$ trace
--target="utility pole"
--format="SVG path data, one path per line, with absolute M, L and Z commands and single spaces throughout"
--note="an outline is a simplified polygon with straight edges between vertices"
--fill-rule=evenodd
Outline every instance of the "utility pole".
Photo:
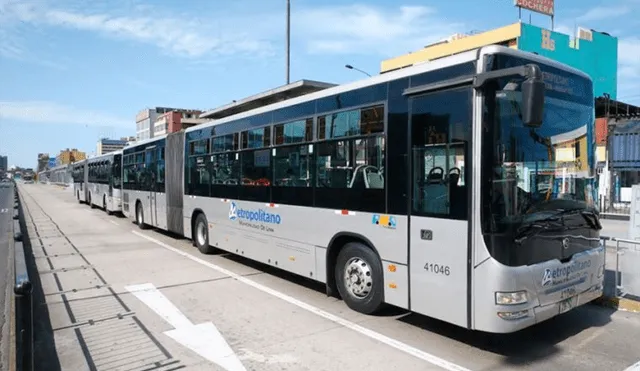
M 287 0 L 286 3 L 286 57 L 286 84 L 290 84 L 290 0 Z

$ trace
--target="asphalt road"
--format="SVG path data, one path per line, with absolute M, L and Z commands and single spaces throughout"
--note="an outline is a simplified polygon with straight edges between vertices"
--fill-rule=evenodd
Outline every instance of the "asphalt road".
M 72 194 L 51 185 L 20 185 L 28 210 L 30 242 L 40 276 L 45 313 L 37 316 L 39 320 L 48 320 L 55 353 L 62 370 L 111 370 L 125 368 L 129 370 L 223 370 L 214 361 L 227 364 L 226 370 L 382 370 L 456 370 L 460 371 L 539 370 L 587 371 L 592 370 L 623 371 L 640 360 L 636 339 L 640 338 L 640 315 L 591 305 L 584 306 L 529 329 L 511 335 L 494 335 L 469 331 L 418 315 L 394 310 L 378 316 L 364 316 L 349 310 L 343 302 L 326 296 L 321 286 L 229 254 L 201 255 L 188 241 L 153 230 L 140 230 L 125 218 L 108 216 L 101 210 L 78 204 Z M 53 365 L 50 357 L 41 361 L 40 365 Z M 40 370 L 56 369 L 52 367 L 36 367 Z
M 10 244 L 13 238 L 13 186 L 5 189 L 4 184 L 0 184 L 0 332 L 0 370 L 8 369 L 8 357 L 10 333 L 9 325 L 10 299 L 12 284 L 11 270 L 12 262 L 9 258 Z

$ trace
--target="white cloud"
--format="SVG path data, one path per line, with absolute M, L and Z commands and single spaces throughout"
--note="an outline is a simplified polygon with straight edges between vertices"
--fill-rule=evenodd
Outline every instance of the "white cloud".
M 312 53 L 335 53 L 395 55 L 412 51 L 457 32 L 463 32 L 465 28 L 461 24 L 448 21 L 442 17 L 437 15 L 433 8 L 422 6 L 403 6 L 393 9 L 357 4 L 346 6 L 333 6 L 301 9 L 292 17 L 296 29 L 305 41 L 308 51 Z
M 618 99 L 624 101 L 629 101 L 636 104 L 640 104 L 640 36 L 623 38 L 618 41 L 618 82 L 619 84 Z
M 47 2 L 36 0 L 30 3 L 25 0 L 0 0 L 0 37 L 3 31 L 9 35 L 4 42 L 0 41 L 0 53 L 17 55 L 24 53 L 24 44 L 20 42 L 19 35 L 31 28 L 41 26 L 84 31 L 115 39 L 129 40 L 155 46 L 167 52 L 197 60 L 209 57 L 247 55 L 256 56 L 272 56 L 276 47 L 280 48 L 284 35 L 284 18 L 280 9 L 271 8 L 261 11 L 233 9 L 232 5 L 216 10 L 216 14 L 177 14 L 151 7 L 132 6 L 130 2 L 115 1 L 107 7 L 85 2 L 73 3 L 68 1 Z M 361 4 L 338 6 L 301 6 L 292 8 L 292 42 L 304 44 L 310 53 L 337 53 L 370 54 L 389 56 L 412 51 L 457 32 L 464 32 L 464 27 L 436 13 L 434 8 L 423 6 L 401 6 L 383 7 Z
M 109 37 L 131 40 L 156 46 L 173 54 L 188 57 L 200 57 L 211 54 L 228 55 L 244 53 L 268 55 L 272 47 L 270 42 L 261 38 L 259 34 L 247 32 L 246 20 L 235 20 L 231 17 L 223 19 L 224 26 L 215 29 L 207 25 L 211 22 L 200 22 L 197 17 L 154 14 L 150 9 L 145 9 L 142 13 L 138 7 L 131 8 L 114 6 L 108 13 L 102 8 L 95 8 L 93 12 L 86 10 L 92 5 L 86 4 L 78 9 L 50 8 L 39 2 L 30 4 L 13 2 L 9 0 L 0 0 L 0 8 L 4 13 L 0 20 L 13 20 L 9 25 L 0 25 L 0 30 L 4 29 L 5 33 L 13 32 L 22 24 L 63 28 L 90 32 Z M 10 42 L 0 44 L 0 51 L 6 50 L 11 53 Z
M 82 109 L 71 106 L 67 106 L 52 102 L 30 101 L 0 101 L 0 119 L 4 122 L 16 121 L 48 124 L 69 125 L 69 124 L 93 126 L 106 127 L 124 127 L 128 128 L 132 127 L 134 120 L 133 116 L 128 119 L 97 111 Z
M 578 21 L 583 22 L 589 22 L 603 20 L 608 20 L 628 14 L 632 10 L 626 6 L 610 6 L 604 7 L 596 7 L 592 8 L 582 15 L 577 18 Z

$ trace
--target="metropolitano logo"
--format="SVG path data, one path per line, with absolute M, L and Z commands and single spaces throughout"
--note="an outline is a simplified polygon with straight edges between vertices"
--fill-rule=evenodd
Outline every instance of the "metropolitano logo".
M 240 219 L 245 220 L 249 222 L 254 222 L 270 224 L 281 224 L 281 217 L 279 214 L 273 213 L 268 212 L 262 209 L 243 209 L 239 207 L 235 202 L 230 202 L 230 207 L 228 216 L 230 220 L 234 221 Z
M 230 220 L 234 221 L 235 220 L 238 218 L 237 213 L 237 206 L 235 202 L 231 202 L 228 216 Z

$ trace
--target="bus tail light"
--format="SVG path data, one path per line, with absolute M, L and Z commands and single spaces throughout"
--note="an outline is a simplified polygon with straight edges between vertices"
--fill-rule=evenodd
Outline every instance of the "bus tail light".
M 497 305 L 516 305 L 523 304 L 528 302 L 527 294 L 526 291 L 519 291 L 515 292 L 495 292 L 495 300 Z

